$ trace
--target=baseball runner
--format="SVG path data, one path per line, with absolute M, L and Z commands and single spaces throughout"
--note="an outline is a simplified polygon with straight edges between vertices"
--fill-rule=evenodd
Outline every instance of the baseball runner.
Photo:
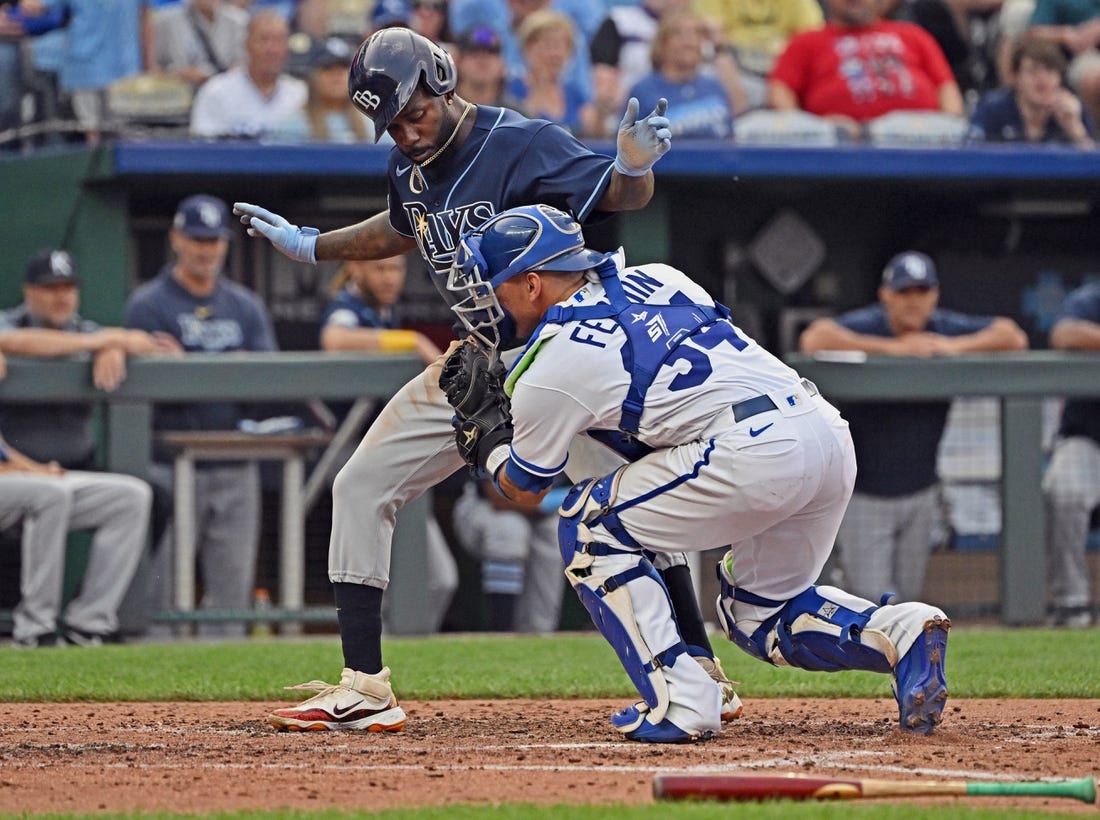
M 388 132 L 396 144 L 389 157 L 389 208 L 357 224 L 323 234 L 312 228 L 301 228 L 254 204 L 234 204 L 250 235 L 267 237 L 282 253 L 297 261 L 382 258 L 419 249 L 443 295 L 451 300 L 445 284 L 460 234 L 481 225 L 498 211 L 535 201 L 561 208 L 583 222 L 599 220 L 612 212 L 642 208 L 653 195 L 652 165 L 671 147 L 664 101 L 647 117 L 639 119 L 637 101 L 629 103 L 620 127 L 615 159 L 593 153 L 560 127 L 546 121 L 528 119 L 508 109 L 470 104 L 455 94 L 456 72 L 451 56 L 432 42 L 402 27 L 379 30 L 360 46 L 349 73 L 349 92 L 355 105 L 372 120 L 376 136 Z M 275 711 L 267 720 L 278 729 L 358 729 L 400 731 L 407 720 L 395 697 L 381 653 L 381 595 L 388 582 L 392 534 L 397 510 L 464 465 L 454 446 L 450 423 L 453 412 L 438 386 L 441 359 L 404 387 L 383 410 L 334 482 L 329 574 L 334 590 L 345 666 L 338 685 L 309 682 L 300 688 L 319 693 L 295 707 Z M 695 657 L 723 686 L 725 715 L 735 717 L 742 704 L 712 654 L 683 555 L 662 560 L 661 568 Z M 622 461 L 615 452 L 583 439 L 573 457 L 581 475 L 601 474 Z
M 702 739 L 720 731 L 721 691 L 698 664 L 683 661 L 688 650 L 649 555 L 715 548 L 737 538 L 719 564 L 718 619 L 730 640 L 759 660 L 816 671 L 866 670 L 892 674 L 902 730 L 929 734 L 940 719 L 947 695 L 944 667 L 949 621 L 940 609 L 918 602 L 879 606 L 831 586 L 813 585 L 831 550 L 856 477 L 855 455 L 847 424 L 815 388 L 731 323 L 728 312 L 686 275 L 662 263 L 627 267 L 621 253 L 602 255 L 586 248 L 579 223 L 556 209 L 537 204 L 505 211 L 462 238 L 449 285 L 463 298 L 454 309 L 475 337 L 491 347 L 505 311 L 530 341 L 502 384 L 473 341 L 459 346 L 444 363 L 441 385 L 456 409 L 456 445 L 466 461 L 489 475 L 506 498 L 536 503 L 570 459 L 570 443 L 578 433 L 622 444 L 630 464 L 576 483 L 560 507 L 559 542 L 568 578 L 635 685 L 643 701 L 615 713 L 610 722 L 629 739 L 663 744 Z

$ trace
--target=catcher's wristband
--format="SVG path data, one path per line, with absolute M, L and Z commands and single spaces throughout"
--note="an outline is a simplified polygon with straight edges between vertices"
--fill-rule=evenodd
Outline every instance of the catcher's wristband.
M 379 335 L 379 351 L 384 352 L 410 352 L 415 351 L 416 347 L 417 332 L 412 330 L 382 330 Z
M 501 444 L 492 450 L 486 458 L 485 469 L 488 475 L 495 479 L 497 471 L 509 458 L 510 448 L 509 444 Z

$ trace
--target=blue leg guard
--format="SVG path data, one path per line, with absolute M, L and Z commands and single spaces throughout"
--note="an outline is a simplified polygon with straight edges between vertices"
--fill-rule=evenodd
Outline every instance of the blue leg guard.
M 634 568 L 612 576 L 592 571 L 595 557 L 590 552 L 577 554 L 565 573 L 597 628 L 613 648 L 628 675 L 652 713 L 654 721 L 661 720 L 669 704 L 668 685 L 659 669 L 664 666 L 673 666 L 681 655 L 688 655 L 687 647 L 682 640 L 661 651 L 654 652 L 647 644 L 640 633 L 626 585 L 639 579 L 647 578 L 660 587 L 661 593 L 667 595 L 660 577 L 649 561 L 640 555 Z M 593 543 L 589 548 L 598 552 L 603 545 Z
M 588 525 L 603 521 L 603 516 L 610 510 L 618 473 L 600 479 L 582 482 L 573 487 L 561 507 L 558 533 L 561 552 L 567 564 L 565 574 L 596 626 L 615 651 L 628 675 L 648 708 L 650 722 L 657 724 L 662 722 L 670 701 L 668 685 L 660 668 L 674 666 L 679 656 L 689 654 L 674 621 L 670 600 L 662 579 L 651 563 L 635 549 L 615 547 L 594 540 Z M 639 582 L 635 595 L 663 595 L 672 630 L 677 638 L 670 646 L 655 650 L 648 645 L 641 632 L 627 585 Z M 623 571 L 621 558 L 628 556 L 634 564 Z M 613 573 L 608 569 L 609 564 L 618 564 L 620 571 Z M 609 561 L 608 556 L 620 556 L 620 561 Z M 651 581 L 656 587 L 644 588 Z M 621 529 L 616 520 L 615 529 Z
M 815 671 L 861 670 L 891 673 L 898 659 L 893 641 L 881 630 L 866 628 L 868 620 L 878 607 L 872 605 L 858 612 L 824 595 L 814 585 L 786 602 L 771 601 L 735 587 L 720 564 L 719 573 L 722 590 L 717 602 L 719 620 L 728 638 L 750 655 L 774 665 L 785 665 Z M 735 599 L 761 606 L 780 606 L 779 610 L 765 620 L 749 636 L 737 627 L 733 615 L 733 604 Z

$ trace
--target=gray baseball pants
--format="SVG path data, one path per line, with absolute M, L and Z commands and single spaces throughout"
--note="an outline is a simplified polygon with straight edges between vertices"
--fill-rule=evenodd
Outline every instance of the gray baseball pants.
M 203 464 L 196 467 L 195 494 L 195 516 L 196 550 L 202 586 L 199 609 L 244 611 L 252 608 L 260 529 L 260 489 L 259 468 L 256 462 Z M 168 527 L 153 562 L 152 601 L 155 609 L 166 611 L 174 607 L 174 553 L 172 527 Z M 243 637 L 248 629 L 245 621 L 227 622 L 200 622 L 196 633 L 203 637 Z M 150 479 L 167 490 L 173 487 L 172 467 L 164 464 L 151 464 Z
M 919 600 L 932 547 L 932 534 L 940 513 L 938 484 L 915 493 L 897 497 L 880 497 L 858 492 L 853 494 L 844 515 L 838 535 L 839 555 L 845 574 L 847 588 L 856 595 L 877 602 L 884 593 L 890 591 L 896 593 L 895 602 Z
M 1091 605 L 1089 572 L 1085 551 L 1091 513 L 1100 503 L 1100 445 L 1087 437 L 1068 437 L 1057 442 L 1043 481 L 1043 489 L 1046 506 L 1048 573 L 1052 603 L 1058 608 L 1076 608 Z
M 333 513 L 328 572 L 330 581 L 362 584 L 385 589 L 389 583 L 391 548 L 397 511 L 464 466 L 455 444 L 451 420 L 454 414 L 438 384 L 443 361 L 442 357 L 407 383 L 385 406 L 333 482 Z M 572 480 L 607 475 L 623 463 L 622 457 L 585 436 L 578 436 L 571 447 L 566 472 Z M 659 555 L 655 565 L 659 568 L 687 563 L 683 553 Z M 436 569 L 427 566 L 424 571 L 431 577 Z
M 558 630 L 565 582 L 557 533 L 558 516 L 553 514 L 525 514 L 517 511 L 496 509 L 489 501 L 479 497 L 474 485 L 469 484 L 454 507 L 454 528 L 463 546 L 475 557 L 484 562 L 501 563 L 514 570 L 514 589 L 487 590 L 483 578 L 483 591 L 496 591 L 519 595 L 516 603 L 515 632 L 545 634 Z
M 67 537 L 70 531 L 94 530 L 87 568 L 78 594 L 60 616 L 65 625 L 84 632 L 104 635 L 118 630 L 117 610 L 129 587 L 146 544 L 152 493 L 145 481 L 127 475 L 70 470 L 59 477 L 27 473 L 7 473 L 0 475 L 0 529 L 22 522 L 21 599 L 14 612 L 13 638 L 20 640 L 53 633 L 57 628 L 62 599 Z

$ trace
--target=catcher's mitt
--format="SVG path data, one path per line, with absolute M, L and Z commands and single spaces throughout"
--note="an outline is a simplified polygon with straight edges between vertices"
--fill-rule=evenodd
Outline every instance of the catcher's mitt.
M 513 430 L 509 400 L 503 389 L 503 366 L 499 361 L 491 363 L 484 351 L 472 342 L 465 342 L 449 355 L 443 365 L 439 383 L 456 415 L 454 422 L 457 448 L 472 472 L 479 477 L 489 477 L 485 467 L 488 456 L 495 448 L 512 440 Z

